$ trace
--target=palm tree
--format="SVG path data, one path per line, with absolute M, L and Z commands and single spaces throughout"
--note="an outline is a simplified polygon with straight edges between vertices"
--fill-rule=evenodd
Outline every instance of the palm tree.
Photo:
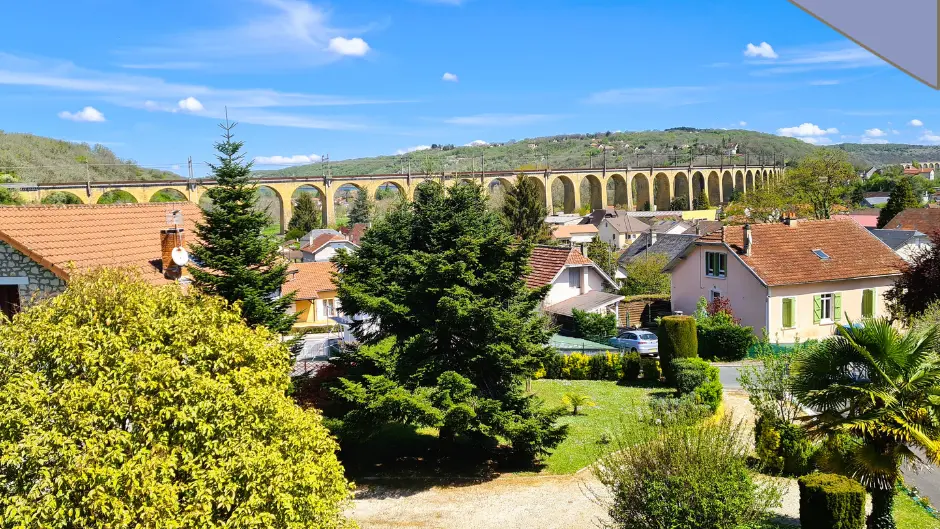
M 902 334 L 885 319 L 871 319 L 859 326 L 839 327 L 837 335 L 801 354 L 794 362 L 792 392 L 803 405 L 816 412 L 806 418 L 810 433 L 820 437 L 846 433 L 853 441 L 845 462 L 845 472 L 862 483 L 872 496 L 872 511 L 867 520 L 868 529 L 895 529 L 892 510 L 895 489 L 904 463 L 923 462 L 916 452 L 923 451 L 931 464 L 940 463 L 940 358 L 936 351 L 938 333 L 937 326 Z
M 565 404 L 572 407 L 572 415 L 579 415 L 579 407 L 588 407 L 596 405 L 589 396 L 573 392 L 569 392 L 563 396 L 562 401 Z

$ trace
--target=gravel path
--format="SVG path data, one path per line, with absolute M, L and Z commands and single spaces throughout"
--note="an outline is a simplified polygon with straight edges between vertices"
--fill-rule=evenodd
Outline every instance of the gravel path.
M 426 490 L 395 487 L 361 485 L 350 514 L 363 529 L 406 528 L 520 529 L 527 528 L 557 529 L 598 527 L 598 520 L 607 516 L 603 508 L 593 500 L 594 495 L 605 491 L 588 471 L 571 476 L 530 476 L 508 475 L 483 483 L 464 486 L 434 487 Z
M 562 476 L 530 475 L 506 475 L 487 482 L 453 486 L 397 485 L 361 483 L 349 514 L 364 529 L 419 528 L 504 529 L 558 529 L 599 527 L 599 521 L 607 518 L 603 508 L 595 501 L 596 495 L 607 493 L 590 472 L 582 471 L 574 475 Z M 782 506 L 775 510 L 784 522 L 798 524 L 799 494 L 795 479 L 783 479 L 786 489 Z M 753 428 L 754 412 L 744 392 L 731 390 L 725 393 L 725 409 Z

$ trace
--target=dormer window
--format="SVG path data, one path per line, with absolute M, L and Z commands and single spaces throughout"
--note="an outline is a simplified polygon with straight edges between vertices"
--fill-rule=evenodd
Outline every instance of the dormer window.
M 815 255 L 822 260 L 829 260 L 830 256 L 820 249 L 815 249 L 813 250 L 812 250 Z

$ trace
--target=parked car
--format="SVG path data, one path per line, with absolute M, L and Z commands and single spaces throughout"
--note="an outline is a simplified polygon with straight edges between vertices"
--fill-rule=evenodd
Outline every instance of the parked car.
M 633 352 L 638 352 L 644 356 L 654 356 L 658 355 L 658 337 L 650 331 L 637 330 L 635 331 L 627 331 L 621 332 L 617 337 L 610 339 L 610 345 L 625 350 Z

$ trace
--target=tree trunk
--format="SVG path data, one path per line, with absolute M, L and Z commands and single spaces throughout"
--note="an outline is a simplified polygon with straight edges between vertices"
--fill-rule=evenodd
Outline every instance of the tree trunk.
M 896 529 L 896 525 L 893 517 L 893 507 L 895 490 L 892 488 L 887 490 L 881 489 L 873 489 L 869 491 L 872 501 L 872 511 L 867 520 L 867 529 Z

